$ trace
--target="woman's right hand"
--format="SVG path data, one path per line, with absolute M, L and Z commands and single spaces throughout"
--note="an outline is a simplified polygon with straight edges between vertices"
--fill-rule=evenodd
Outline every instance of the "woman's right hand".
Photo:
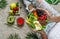
M 32 31 L 36 33 L 40 33 L 42 38 L 43 39 L 48 39 L 48 38 L 45 32 L 44 31 L 44 30 L 37 31 L 39 30 L 32 29 Z

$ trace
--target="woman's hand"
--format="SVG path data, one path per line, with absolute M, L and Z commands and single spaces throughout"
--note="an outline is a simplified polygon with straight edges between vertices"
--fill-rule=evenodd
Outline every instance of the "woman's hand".
M 45 30 L 36 31 L 38 30 L 32 29 L 33 32 L 40 33 L 42 38 L 43 39 L 48 39 L 48 38 L 45 32 L 43 31 Z
M 51 16 L 51 19 L 50 20 L 54 22 L 60 22 L 60 16 Z

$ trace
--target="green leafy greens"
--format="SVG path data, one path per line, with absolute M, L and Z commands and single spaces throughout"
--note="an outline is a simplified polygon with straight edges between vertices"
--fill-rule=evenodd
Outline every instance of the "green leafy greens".
M 60 1 L 60 0 L 44 0 L 50 4 L 54 4 L 55 5 L 59 3 Z
M 0 0 L 0 8 L 2 8 L 6 6 L 7 5 L 7 1 L 5 0 Z
M 10 36 L 6 39 L 20 39 L 18 35 L 19 34 L 10 34 Z
M 26 39 L 38 39 L 38 35 L 37 37 L 36 33 L 28 33 L 26 37 Z

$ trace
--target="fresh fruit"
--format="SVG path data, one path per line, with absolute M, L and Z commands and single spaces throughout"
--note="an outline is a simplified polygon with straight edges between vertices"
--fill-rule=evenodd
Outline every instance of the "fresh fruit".
M 16 7 L 16 3 L 11 3 L 10 6 L 11 10 L 12 9 Z
M 11 10 L 10 9 L 9 14 L 13 14 L 13 10 Z
M 19 25 L 23 25 L 24 23 L 24 19 L 22 17 L 18 17 L 20 18 L 17 18 L 17 24 Z
M 12 9 L 14 10 L 15 11 L 16 11 L 20 8 L 16 7 Z
M 7 19 L 8 24 L 13 24 L 15 20 L 14 16 L 9 16 Z

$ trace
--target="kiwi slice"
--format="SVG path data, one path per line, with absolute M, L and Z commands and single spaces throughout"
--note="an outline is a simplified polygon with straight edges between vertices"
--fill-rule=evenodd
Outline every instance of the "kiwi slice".
M 7 18 L 7 22 L 10 24 L 13 24 L 15 20 L 14 16 L 10 16 Z

